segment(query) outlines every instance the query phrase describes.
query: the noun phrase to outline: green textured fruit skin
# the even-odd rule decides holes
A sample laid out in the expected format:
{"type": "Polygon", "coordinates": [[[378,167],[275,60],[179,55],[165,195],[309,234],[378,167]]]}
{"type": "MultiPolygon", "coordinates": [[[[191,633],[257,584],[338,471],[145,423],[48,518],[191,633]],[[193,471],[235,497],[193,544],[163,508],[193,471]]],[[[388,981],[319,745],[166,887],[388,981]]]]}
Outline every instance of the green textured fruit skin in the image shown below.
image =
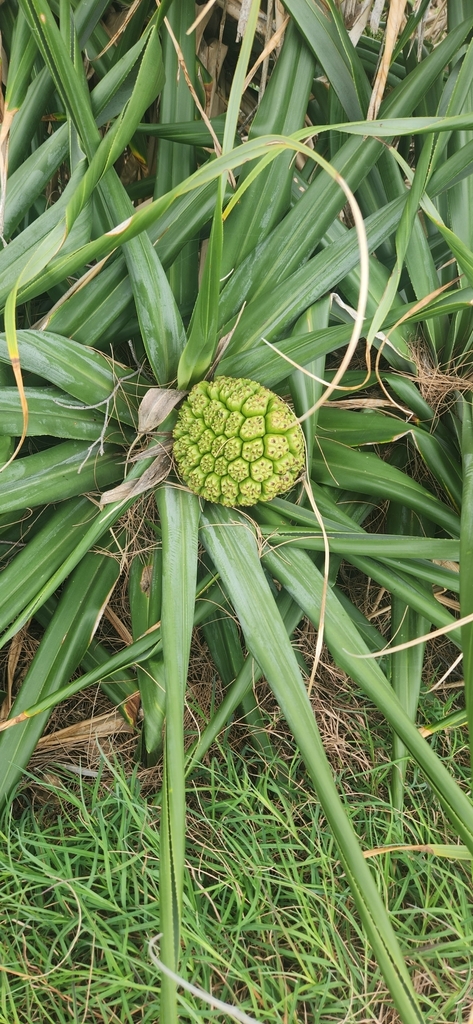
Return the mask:
{"type": "Polygon", "coordinates": [[[211,382],[203,381],[194,386],[182,406],[173,432],[174,442],[173,454],[178,472],[190,490],[207,500],[229,506],[248,506],[263,500],[269,500],[291,488],[305,465],[304,435],[294,413],[283,400],[257,382],[240,378],[236,379],[222,376],[211,382]]]}

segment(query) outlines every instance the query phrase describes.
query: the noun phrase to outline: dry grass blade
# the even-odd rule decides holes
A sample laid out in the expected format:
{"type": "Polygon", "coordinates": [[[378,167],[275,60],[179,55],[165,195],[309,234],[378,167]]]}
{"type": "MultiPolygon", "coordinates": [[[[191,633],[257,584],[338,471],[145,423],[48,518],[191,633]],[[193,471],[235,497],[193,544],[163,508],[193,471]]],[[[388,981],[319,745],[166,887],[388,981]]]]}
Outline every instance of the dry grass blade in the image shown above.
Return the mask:
{"type": "MultiPolygon", "coordinates": [[[[247,1],[243,0],[243,4],[240,0],[216,0],[219,7],[230,17],[240,23],[242,7],[247,1]]],[[[263,12],[260,11],[258,15],[257,24],[257,30],[258,34],[264,37],[266,28],[266,18],[263,12]]]]}
{"type": "Polygon", "coordinates": [[[397,39],[401,25],[407,0],[390,0],[388,16],[381,63],[377,73],[370,101],[367,117],[368,121],[376,119],[382,100],[389,70],[392,55],[397,39]]]}
{"type": "MultiPolygon", "coordinates": [[[[324,567],[322,592],[320,606],[320,614],[316,645],[308,688],[308,696],[310,697],[312,692],[322,651],[324,639],[324,630],[328,584],[330,565],[330,552],[329,543],[323,519],[315,502],[311,487],[307,484],[307,478],[304,482],[304,488],[310,504],[321,530],[324,543],[324,567]]],[[[309,467],[306,468],[309,476],[309,467]]]]}
{"type": "Polygon", "coordinates": [[[460,845],[456,846],[452,845],[422,844],[394,844],[368,850],[363,852],[364,858],[369,858],[380,855],[396,852],[420,852],[457,859],[471,860],[471,853],[466,846],[460,845]]]}
{"type": "Polygon", "coordinates": [[[364,32],[370,16],[370,9],[372,0],[365,0],[365,3],[361,7],[359,11],[355,16],[355,20],[352,24],[348,34],[354,46],[356,46],[360,38],[364,32]]]}
{"type": "MultiPolygon", "coordinates": [[[[215,152],[218,157],[222,152],[222,148],[211,122],[201,103],[191,80],[180,45],[167,18],[165,18],[164,22],[176,52],[179,65],[183,72],[186,83],[196,106],[206,126],[212,137],[215,152]]],[[[236,183],[232,172],[229,172],[229,176],[232,186],[236,188],[236,183]]]]}
{"type": "MultiPolygon", "coordinates": [[[[331,383],[323,378],[319,377],[311,371],[301,365],[262,336],[261,340],[270,348],[289,364],[313,380],[324,385],[327,388],[331,386],[331,383]]],[[[339,384],[332,390],[347,391],[359,390],[359,385],[354,386],[344,386],[339,384]]],[[[301,417],[299,421],[300,422],[304,421],[301,417]]]]}
{"type": "MultiPolygon", "coordinates": [[[[429,692],[433,692],[441,688],[445,681],[451,673],[459,665],[463,658],[463,652],[461,652],[444,673],[438,681],[437,681],[430,687],[429,692]]],[[[455,682],[447,685],[457,688],[464,686],[464,680],[456,680],[455,682]]],[[[427,730],[427,734],[429,734],[429,730],[427,730]]]]}
{"type": "MultiPolygon", "coordinates": [[[[118,27],[111,37],[107,45],[94,57],[94,61],[100,58],[113,46],[114,46],[124,32],[127,26],[140,6],[141,0],[133,0],[133,1],[128,10],[123,12],[115,17],[114,24],[118,23],[118,27]]],[[[107,32],[109,28],[106,23],[107,32]]]]}
{"type": "Polygon", "coordinates": [[[215,6],[216,0],[209,0],[202,8],[201,6],[199,13],[193,22],[187,30],[186,34],[189,35],[196,30],[201,23],[203,19],[207,17],[213,7],[215,6]]]}
{"type": "Polygon", "coordinates": [[[265,46],[262,52],[249,72],[244,82],[243,91],[248,87],[259,67],[281,43],[290,17],[287,15],[283,22],[276,31],[265,46]]]}
{"type": "Polygon", "coordinates": [[[53,314],[57,312],[66,302],[70,298],[77,292],[83,288],[98,275],[109,259],[111,254],[109,254],[92,266],[76,281],[72,284],[49,310],[48,313],[33,324],[32,329],[41,330],[47,330],[48,325],[53,314]]]}
{"type": "Polygon", "coordinates": [[[367,659],[380,658],[387,654],[392,654],[413,647],[454,631],[469,623],[473,622],[473,613],[472,613],[446,626],[423,635],[405,643],[397,646],[392,647],[388,646],[372,653],[361,655],[346,651],[353,657],[360,659],[367,659]]]}
{"type": "Polygon", "coordinates": [[[108,605],[104,611],[104,616],[113,627],[115,631],[120,638],[126,645],[130,645],[134,641],[131,633],[114,609],[108,605]]]}
{"type": "Polygon", "coordinates": [[[204,1001],[213,1008],[223,1011],[227,1015],[241,1024],[257,1024],[256,1020],[237,1008],[219,999],[202,989],[189,983],[179,975],[169,969],[156,955],[154,951],[155,943],[163,936],[159,935],[149,941],[148,949],[150,957],[159,970],[165,974],[178,985],[204,1001]]]}

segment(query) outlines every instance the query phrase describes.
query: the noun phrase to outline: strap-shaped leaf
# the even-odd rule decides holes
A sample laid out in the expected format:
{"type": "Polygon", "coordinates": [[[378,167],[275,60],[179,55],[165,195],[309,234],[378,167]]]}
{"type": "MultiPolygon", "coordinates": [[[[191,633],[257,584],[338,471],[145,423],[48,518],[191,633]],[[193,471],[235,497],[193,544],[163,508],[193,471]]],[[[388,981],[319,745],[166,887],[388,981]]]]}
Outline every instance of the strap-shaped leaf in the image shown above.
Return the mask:
{"type": "Polygon", "coordinates": [[[21,0],[21,7],[30,23],[46,63],[58,89],[64,100],[77,132],[85,145],[87,157],[91,158],[93,152],[88,145],[87,129],[92,128],[95,134],[95,126],[89,103],[82,87],[82,81],[70,58],[68,50],[48,4],[43,4],[38,0],[21,0]]]}
{"type": "Polygon", "coordinates": [[[15,20],[8,70],[8,74],[5,95],[5,111],[7,115],[16,112],[21,106],[25,99],[33,65],[37,52],[37,43],[31,33],[30,27],[21,9],[15,20]]]}
{"type": "Polygon", "coordinates": [[[60,504],[55,510],[49,509],[41,514],[34,530],[26,534],[26,543],[13,560],[2,571],[2,586],[0,594],[0,633],[19,614],[50,576],[63,562],[86,533],[89,526],[88,520],[92,510],[92,504],[83,497],[71,499],[60,504]]]}
{"type": "MultiPolygon", "coordinates": [[[[384,541],[365,532],[325,494],[323,489],[312,483],[313,494],[330,534],[334,529],[334,523],[338,522],[349,535],[346,539],[335,536],[333,541],[334,551],[340,552],[343,545],[345,557],[369,578],[373,579],[439,627],[455,625],[455,619],[415,578],[439,585],[449,585],[455,581],[457,574],[451,573],[445,578],[443,568],[419,560],[414,554],[422,552],[432,554],[434,549],[422,547],[426,540],[420,538],[414,551],[411,545],[412,559],[391,556],[397,549],[392,537],[384,541]],[[366,550],[371,543],[371,554],[362,554],[361,550],[366,550]],[[360,546],[357,551],[358,537],[360,546]]],[[[316,518],[311,510],[298,507],[282,499],[275,499],[271,504],[271,508],[276,508],[291,519],[311,526],[317,535],[319,529],[316,518]]],[[[313,542],[305,534],[303,538],[294,537],[294,547],[320,550],[320,538],[316,536],[313,542]]],[[[270,517],[266,509],[261,517],[256,513],[259,522],[263,521],[263,530],[268,518],[268,534],[276,525],[276,537],[280,528],[272,511],[270,517]]],[[[447,549],[450,556],[457,557],[459,540],[455,540],[453,547],[447,549]]],[[[449,635],[453,642],[460,645],[460,630],[456,630],[449,635]]]]}
{"type": "MultiPolygon", "coordinates": [[[[84,344],[97,345],[100,341],[100,347],[107,348],[115,342],[121,317],[126,324],[136,315],[133,299],[132,285],[128,276],[126,262],[123,254],[117,254],[113,261],[102,269],[100,274],[91,276],[81,289],[73,294],[53,312],[47,324],[55,331],[74,338],[84,344]]],[[[212,215],[215,203],[215,186],[208,185],[198,191],[178,198],[172,209],[149,228],[149,235],[164,269],[168,269],[189,239],[195,238],[212,215]]]]}
{"type": "MultiPolygon", "coordinates": [[[[414,647],[399,652],[391,656],[391,682],[395,693],[409,718],[415,725],[421,686],[425,644],[419,644],[414,647]]],[[[419,615],[401,600],[393,595],[391,602],[391,634],[396,645],[403,644],[427,633],[431,626],[429,620],[419,615]]],[[[404,790],[407,768],[406,746],[395,732],[393,742],[392,798],[394,806],[402,812],[404,805],[404,790]]],[[[413,515],[411,511],[399,506],[395,503],[390,504],[387,527],[402,535],[425,532],[427,523],[420,523],[418,517],[413,515]]]]}
{"type": "MultiPolygon", "coordinates": [[[[170,208],[173,202],[181,195],[191,192],[215,180],[222,173],[235,168],[249,160],[254,160],[263,157],[267,162],[269,145],[271,158],[275,158],[289,145],[292,149],[294,144],[278,136],[250,142],[232,152],[204,165],[182,184],[148,206],[142,206],[133,213],[130,204],[115,226],[98,238],[69,256],[58,255],[44,272],[32,284],[23,286],[18,293],[20,301],[41,293],[91,261],[105,256],[142,233],[146,241],[146,230],[170,208]]],[[[121,186],[121,191],[114,191],[114,197],[121,195],[120,202],[124,203],[126,195],[121,186]]]]}
{"type": "Polygon", "coordinates": [[[5,96],[0,131],[0,236],[4,242],[4,221],[6,197],[6,184],[8,169],[8,151],[10,130],[17,112],[24,102],[33,65],[37,52],[37,45],[35,39],[31,35],[27,21],[23,14],[19,12],[15,20],[5,96]]]}
{"type": "MultiPolygon", "coordinates": [[[[65,235],[90,195],[94,186],[104,175],[101,190],[114,220],[121,222],[129,216],[133,209],[113,169],[106,175],[107,167],[121,149],[126,136],[128,141],[146,108],[162,86],[162,69],[159,41],[155,27],[150,29],[137,83],[124,113],[112,130],[101,142],[93,117],[90,101],[86,101],[79,76],[75,71],[51,12],[43,18],[35,0],[24,0],[44,55],[59,90],[63,95],[66,106],[91,165],[85,175],[81,187],[76,190],[66,212],[65,235]]],[[[158,380],[164,383],[174,375],[178,357],[185,343],[184,329],[166,278],[155,252],[147,235],[132,242],[125,252],[143,337],[149,359],[158,380]]],[[[41,271],[39,252],[28,275],[23,274],[22,285],[41,271]]],[[[43,261],[44,267],[54,253],[49,254],[43,261]]],[[[58,250],[62,241],[58,235],[58,250]]]]}
{"type": "MultiPolygon", "coordinates": [[[[16,171],[9,176],[6,201],[4,233],[6,237],[10,236],[37,196],[41,194],[54,173],[66,157],[68,146],[68,127],[64,125],[56,129],[51,136],[20,163],[21,151],[29,151],[31,130],[35,125],[34,109],[37,104],[39,117],[43,111],[53,85],[46,67],[33,81],[25,105],[31,112],[28,119],[23,116],[23,107],[13,124],[9,152],[9,168],[16,171]]],[[[136,63],[146,41],[144,36],[111,69],[92,91],[90,97],[93,113],[99,127],[111,120],[122,112],[131,95],[137,73],[136,63]]],[[[41,217],[46,217],[48,213],[57,216],[64,203],[61,198],[41,217]]],[[[3,252],[0,257],[0,265],[5,256],[3,252]]]]}
{"type": "MultiPolygon", "coordinates": [[[[229,687],[223,699],[195,744],[186,757],[186,775],[189,775],[203,758],[220,733],[225,727],[240,704],[243,710],[249,695],[254,699],[253,689],[262,675],[262,670],[249,654],[244,661],[240,670],[229,687]]],[[[301,610],[285,591],[281,591],[277,596],[276,603],[287,631],[290,636],[302,618],[301,610]]],[[[207,638],[214,625],[214,621],[211,617],[209,622],[203,628],[204,634],[207,638]]],[[[268,751],[268,744],[260,740],[260,749],[263,754],[268,753],[272,757],[272,750],[268,751]]],[[[237,653],[229,664],[234,668],[239,662],[237,653]]],[[[220,646],[219,653],[222,658],[222,650],[220,646]]],[[[224,671],[220,677],[225,678],[224,671]]]]}
{"type": "Polygon", "coordinates": [[[318,444],[314,449],[312,468],[314,477],[318,482],[358,491],[364,494],[389,496],[394,500],[398,500],[440,525],[454,537],[459,536],[459,520],[457,515],[444,504],[434,497],[421,485],[396,468],[383,461],[373,453],[354,450],[336,442],[319,437],[318,444]]]}
{"type": "MultiPolygon", "coordinates": [[[[116,705],[120,713],[129,725],[135,727],[138,707],[136,684],[136,679],[132,671],[122,667],[119,671],[110,675],[107,680],[100,683],[100,687],[112,703],[116,705]]],[[[111,654],[104,645],[97,641],[94,637],[82,657],[80,664],[81,669],[85,672],[93,670],[100,666],[105,667],[111,654]]],[[[57,608],[59,601],[51,597],[36,614],[35,618],[46,630],[57,608]]]]}
{"type": "MultiPolygon", "coordinates": [[[[307,102],[314,75],[315,60],[293,22],[289,22],[286,30],[281,51],[263,97],[259,105],[249,133],[250,138],[275,133],[290,134],[302,126],[307,109],[307,102]]],[[[236,267],[276,225],[289,208],[291,195],[290,186],[293,164],[290,154],[283,154],[266,170],[262,172],[240,200],[237,217],[229,217],[225,225],[225,241],[222,260],[222,280],[236,267]]],[[[244,167],[240,173],[239,184],[245,179],[248,170],[244,167]]]]}
{"type": "MultiPolygon", "coordinates": [[[[128,144],[144,112],[156,97],[162,87],[164,76],[160,44],[156,31],[152,30],[149,34],[144,47],[136,81],[128,102],[109,130],[96,147],[87,170],[79,187],[75,190],[66,210],[66,223],[68,231],[90,196],[97,183],[106,175],[128,144]]],[[[92,141],[98,134],[90,111],[93,125],[87,135],[92,146],[92,141]]],[[[116,179],[114,175],[109,184],[115,183],[116,179]]],[[[122,190],[118,189],[118,194],[122,195],[122,190]]]]}
{"type": "MultiPolygon", "coordinates": [[[[20,713],[20,720],[33,717],[53,707],[84,689],[113,675],[120,670],[132,666],[162,653],[161,628],[158,626],[115,654],[110,656],[105,665],[101,657],[96,661],[93,668],[81,677],[55,691],[54,695],[47,697],[20,713]]],[[[198,585],[195,596],[194,625],[198,625],[215,612],[215,603],[221,595],[218,585],[212,586],[214,575],[207,575],[198,585]]],[[[10,720],[8,725],[3,725],[3,731],[12,728],[17,724],[10,720]]]]}
{"type": "MultiPolygon", "coordinates": [[[[28,426],[28,436],[48,435],[54,437],[86,440],[96,443],[104,434],[108,441],[112,440],[117,444],[125,437],[115,429],[113,434],[106,428],[104,415],[98,410],[84,409],[79,406],[73,407],[69,395],[56,389],[46,387],[42,389],[26,388],[25,393],[29,411],[28,426]]],[[[20,435],[22,428],[22,411],[17,389],[12,387],[0,388],[0,434],[20,435]]],[[[130,442],[134,438],[131,431],[129,437],[130,442]]]]}
{"type": "MultiPolygon", "coordinates": [[[[59,565],[48,573],[45,579],[38,581],[37,587],[33,591],[18,617],[0,640],[0,647],[5,645],[18,630],[57,589],[70,574],[86,554],[129,507],[136,499],[118,501],[99,512],[93,513],[87,517],[87,529],[77,537],[73,532],[74,545],[64,555],[59,565]]],[[[131,468],[128,478],[139,479],[153,461],[156,454],[156,447],[151,444],[149,458],[138,461],[131,468]]],[[[67,442],[68,445],[74,444],[78,446],[79,442],[67,442]]]]}
{"type": "MultiPolygon", "coordinates": [[[[135,421],[132,410],[133,404],[137,407],[137,399],[133,402],[134,381],[137,376],[129,369],[118,364],[114,365],[102,354],[52,332],[27,330],[18,332],[19,349],[22,366],[56,385],[84,405],[97,407],[100,412],[133,425],[135,421]]],[[[5,336],[0,334],[0,362],[9,363],[9,356],[5,336]]]]}
{"type": "MultiPolygon", "coordinates": [[[[129,600],[134,640],[149,629],[156,626],[160,618],[160,600],[162,588],[161,572],[162,566],[162,553],[160,548],[156,548],[145,560],[136,555],[130,568],[129,585],[129,600]]],[[[162,747],[162,733],[165,715],[165,703],[166,695],[165,686],[164,665],[162,657],[153,657],[137,667],[137,677],[144,717],[144,744],[149,764],[155,761],[162,747]]]]}
{"type": "MultiPolygon", "coordinates": [[[[167,23],[162,34],[163,56],[166,80],[161,95],[157,130],[170,128],[171,132],[182,122],[190,122],[196,114],[194,98],[186,80],[187,76],[193,89],[198,85],[196,71],[196,39],[195,32],[188,33],[188,29],[194,20],[195,15],[192,0],[180,0],[179,4],[170,4],[167,23]],[[180,61],[184,61],[187,71],[185,75],[180,61]],[[176,42],[180,49],[179,59],[176,50],[176,42]]],[[[158,144],[157,159],[157,172],[154,184],[153,196],[156,200],[187,179],[196,169],[195,143],[184,146],[178,144],[174,139],[163,136],[158,144]]],[[[172,292],[180,309],[192,311],[198,293],[199,252],[193,240],[184,246],[168,269],[168,277],[172,292]]],[[[195,122],[196,129],[205,128],[203,122],[195,122]]],[[[208,146],[214,146],[211,138],[208,146]]],[[[184,338],[181,351],[186,343],[184,338]]]]}
{"type": "MultiPolygon", "coordinates": [[[[404,742],[428,778],[456,830],[473,852],[473,808],[470,801],[417,729],[403,709],[389,684],[376,662],[358,657],[369,653],[364,643],[353,624],[329,589],[327,595],[325,619],[325,637],[334,661],[358,683],[367,697],[374,702],[404,742]]],[[[263,561],[290,593],[317,627],[319,617],[322,577],[307,555],[302,552],[291,551],[281,554],[276,551],[264,556],[263,561]]]]}
{"type": "MultiPolygon", "coordinates": [[[[331,18],[321,4],[307,0],[285,0],[285,4],[307,42],[317,57],[346,112],[349,120],[355,120],[364,115],[369,99],[369,84],[356,51],[350,40],[342,19],[339,15],[331,18]]],[[[333,16],[338,14],[334,4],[330,4],[333,16]]]]}
{"type": "MultiPolygon", "coordinates": [[[[268,282],[268,286],[259,295],[257,291],[246,306],[236,328],[227,354],[251,349],[263,337],[271,341],[275,340],[291,327],[303,308],[313,305],[359,262],[359,248],[356,232],[353,228],[347,236],[313,257],[298,270],[276,282],[268,282]]],[[[384,236],[395,228],[405,200],[401,199],[368,218],[365,223],[369,251],[375,250],[384,236]]],[[[240,309],[247,294],[245,290],[238,294],[235,287],[231,293],[225,289],[222,293],[219,313],[223,331],[235,313],[240,309]]],[[[248,288],[248,281],[243,281],[239,278],[239,287],[248,288]]],[[[239,274],[240,267],[231,280],[236,281],[239,274]]]]}
{"type": "MultiPolygon", "coordinates": [[[[185,853],[185,786],[183,713],[194,612],[197,571],[199,504],[197,497],[181,489],[163,485],[157,492],[157,503],[161,521],[162,539],[162,582],[164,599],[161,616],[166,697],[165,781],[163,790],[161,888],[161,922],[163,933],[161,952],[164,963],[175,971],[179,962],[180,935],[185,853]]],[[[176,1020],[176,994],[174,982],[162,985],[161,1013],[164,1020],[176,1020]]]]}
{"type": "MultiPolygon", "coordinates": [[[[463,491],[460,542],[460,611],[462,617],[470,614],[473,610],[473,419],[471,402],[465,397],[462,402],[462,445],[463,491]]],[[[464,673],[466,705],[470,740],[470,751],[473,751],[473,626],[469,624],[462,627],[463,669],[464,673]]]]}
{"type": "Polygon", "coordinates": [[[9,295],[22,275],[28,280],[43,269],[47,261],[55,255],[64,240],[64,230],[62,224],[66,207],[72,193],[79,184],[85,170],[85,164],[76,167],[61,197],[40,217],[29,225],[0,252],[0,269],[1,273],[0,294],[0,304],[3,309],[9,295]]]}
{"type": "Polygon", "coordinates": [[[188,388],[203,378],[211,366],[217,348],[218,300],[220,285],[221,265],[223,242],[222,207],[223,197],[223,185],[220,178],[217,199],[201,285],[190,326],[188,339],[180,358],[178,366],[178,388],[188,388]]]}
{"type": "MultiPolygon", "coordinates": [[[[89,554],[73,574],[61,598],[59,605],[48,626],[39,648],[32,662],[12,710],[13,715],[18,714],[30,704],[54,692],[73,674],[90,643],[106,604],[119,576],[119,561],[104,554],[89,554]]],[[[0,756],[2,760],[2,770],[0,782],[0,799],[4,800],[18,782],[50,715],[46,712],[7,731],[0,738],[0,756]]]]}
{"type": "Polygon", "coordinates": [[[260,564],[255,537],[247,521],[233,511],[208,504],[202,516],[202,539],[219,571],[224,586],[237,612],[248,648],[261,667],[276,697],[304,759],[308,771],[335,836],[358,910],[393,997],[406,1022],[421,1022],[416,1000],[403,959],[383,903],[348,820],[335,785],[304,684],[281,618],[260,564]]]}
{"type": "MultiPolygon", "coordinates": [[[[310,411],[318,402],[323,391],[323,385],[325,366],[325,360],[324,355],[316,357],[313,352],[313,358],[305,368],[308,374],[296,368],[290,376],[290,388],[295,411],[298,417],[304,417],[302,427],[305,437],[307,465],[311,463],[314,442],[320,410],[313,411],[311,415],[307,416],[310,411]]],[[[293,336],[298,337],[308,330],[313,331],[327,329],[329,321],[331,302],[330,297],[326,297],[306,310],[302,317],[298,320],[293,331],[293,336]]]]}
{"type": "Polygon", "coordinates": [[[123,476],[123,455],[120,449],[112,445],[107,445],[102,456],[93,456],[82,441],[66,441],[64,443],[14,461],[0,475],[0,506],[4,512],[24,509],[62,500],[104,487],[123,476]]]}
{"type": "MultiPolygon", "coordinates": [[[[344,200],[337,186],[323,175],[316,177],[306,192],[280,225],[243,261],[222,292],[222,323],[226,321],[241,308],[242,301],[248,300],[249,295],[264,294],[308,258],[327,228],[343,206],[344,200]],[[248,285],[251,281],[251,293],[248,285]]],[[[410,116],[461,44],[471,27],[473,20],[469,19],[446,37],[433,51],[389,96],[382,107],[383,117],[394,119],[410,116]]],[[[355,130],[364,136],[363,141],[348,140],[333,159],[333,164],[354,191],[379,159],[382,149],[378,142],[366,136],[387,133],[388,138],[397,134],[396,125],[361,122],[355,130]]],[[[300,0],[300,6],[312,13],[313,5],[306,0],[300,0]]],[[[328,23],[326,16],[317,14],[317,18],[328,23]]],[[[429,118],[431,131],[436,129],[429,118]]],[[[337,124],[337,128],[343,130],[345,126],[337,124]]],[[[416,130],[412,122],[410,131],[416,130]]],[[[322,38],[326,27],[322,27],[322,38]]]]}

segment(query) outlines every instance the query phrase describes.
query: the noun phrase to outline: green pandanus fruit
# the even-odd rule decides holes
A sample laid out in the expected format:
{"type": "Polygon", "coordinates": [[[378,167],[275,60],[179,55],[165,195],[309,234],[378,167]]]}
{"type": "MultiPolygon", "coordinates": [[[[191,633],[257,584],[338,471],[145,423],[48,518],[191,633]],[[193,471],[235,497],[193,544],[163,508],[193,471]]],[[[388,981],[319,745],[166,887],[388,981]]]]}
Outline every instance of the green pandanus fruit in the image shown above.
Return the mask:
{"type": "Polygon", "coordinates": [[[189,488],[207,500],[228,506],[251,505],[261,500],[269,500],[291,488],[304,466],[305,454],[303,433],[293,411],[281,398],[257,382],[221,376],[212,382],[202,381],[193,387],[181,408],[174,431],[174,458],[178,472],[189,488]]]}

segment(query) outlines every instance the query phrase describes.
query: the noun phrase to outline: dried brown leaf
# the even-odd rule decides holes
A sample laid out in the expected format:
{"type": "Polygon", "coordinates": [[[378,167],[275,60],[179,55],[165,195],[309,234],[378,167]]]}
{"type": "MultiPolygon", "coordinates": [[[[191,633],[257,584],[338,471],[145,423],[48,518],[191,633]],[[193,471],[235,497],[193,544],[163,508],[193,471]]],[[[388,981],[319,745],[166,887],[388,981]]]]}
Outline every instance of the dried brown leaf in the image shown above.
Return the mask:
{"type": "Polygon", "coordinates": [[[139,410],[138,429],[140,433],[147,433],[153,430],[163,422],[172,410],[185,396],[187,392],[173,389],[159,388],[151,388],[145,394],[140,404],[139,410]]]}
{"type": "Polygon", "coordinates": [[[136,480],[125,480],[118,486],[102,494],[100,502],[101,507],[114,502],[136,497],[145,492],[153,488],[167,478],[171,467],[171,442],[166,445],[162,445],[160,453],[150,466],[146,469],[140,478],[136,480]]]}
{"type": "Polygon", "coordinates": [[[113,711],[85,720],[42,737],[38,742],[37,749],[41,751],[56,748],[64,749],[69,746],[74,747],[97,737],[105,737],[118,732],[133,732],[130,723],[126,722],[118,711],[113,711]]]}
{"type": "Polygon", "coordinates": [[[368,110],[367,119],[372,120],[376,119],[382,100],[393,53],[401,27],[407,0],[390,0],[387,22],[384,40],[384,47],[380,64],[375,80],[368,110]]]}

